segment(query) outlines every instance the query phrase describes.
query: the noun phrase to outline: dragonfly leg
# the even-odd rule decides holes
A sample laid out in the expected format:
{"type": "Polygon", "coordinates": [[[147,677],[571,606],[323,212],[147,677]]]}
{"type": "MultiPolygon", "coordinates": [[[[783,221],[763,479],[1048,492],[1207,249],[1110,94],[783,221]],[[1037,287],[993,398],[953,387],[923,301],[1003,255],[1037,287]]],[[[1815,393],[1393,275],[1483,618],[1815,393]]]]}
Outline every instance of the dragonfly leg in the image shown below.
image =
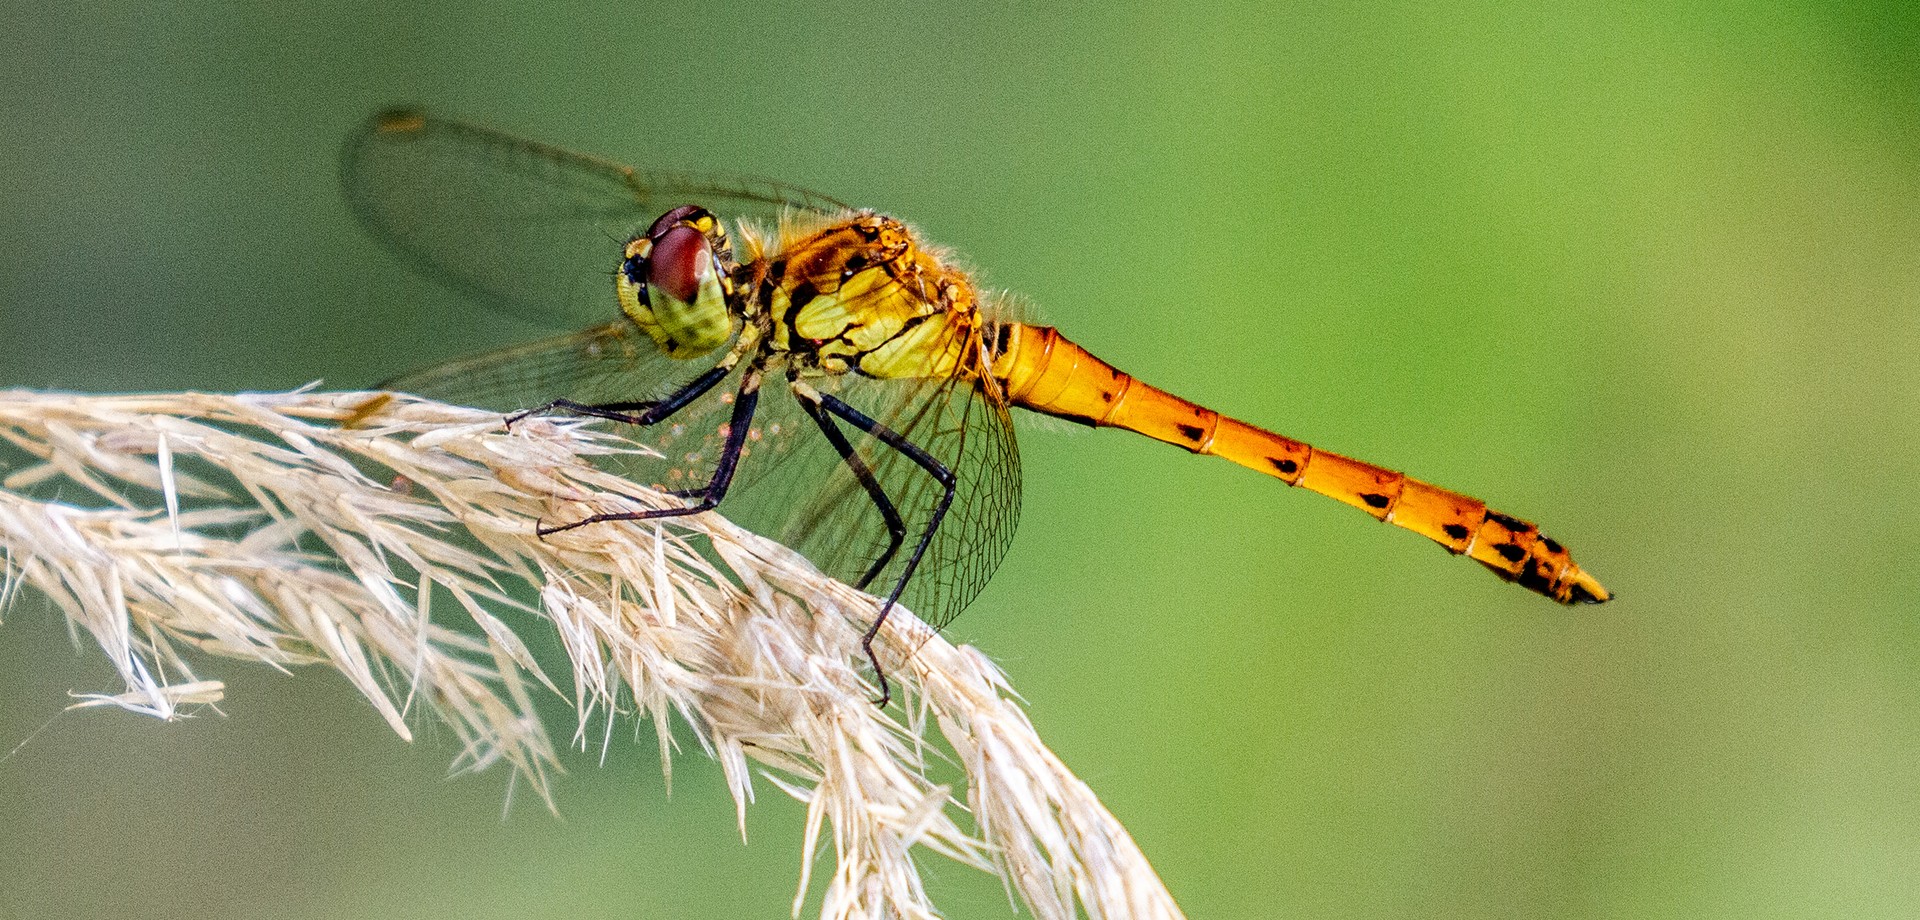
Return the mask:
{"type": "Polygon", "coordinates": [[[873,622],[862,638],[862,647],[875,671],[881,694],[875,705],[885,706],[890,699],[890,687],[872,646],[885,620],[917,568],[938,529],[956,494],[956,477],[950,468],[904,437],[830,394],[822,394],[820,403],[827,411],[867,433],[920,466],[942,486],[943,494],[928,521],[927,526],[909,557],[898,580],[882,605],[873,622]]]}
{"type": "Polygon", "coordinates": [[[854,586],[864,590],[891,560],[904,541],[906,530],[905,523],[866,463],[856,452],[833,420],[822,408],[820,394],[809,385],[796,380],[792,384],[793,394],[803,409],[816,423],[859,482],[882,517],[889,536],[888,546],[854,586]]]}
{"type": "Polygon", "coordinates": [[[508,428],[525,418],[558,410],[581,416],[600,418],[632,425],[649,426],[665,420],[711,389],[732,370],[736,361],[730,357],[682,386],[662,400],[626,401],[595,404],[586,404],[567,399],[556,399],[542,406],[508,416],[505,423],[508,428]]]}
{"type": "Polygon", "coordinates": [[[711,510],[725,497],[741,456],[756,407],[761,379],[760,369],[756,366],[749,369],[745,374],[733,406],[727,437],[712,477],[705,488],[684,493],[682,497],[700,496],[697,502],[686,507],[597,514],[562,525],[536,527],[537,535],[544,536],[597,523],[645,520],[688,515],[711,510]]]}

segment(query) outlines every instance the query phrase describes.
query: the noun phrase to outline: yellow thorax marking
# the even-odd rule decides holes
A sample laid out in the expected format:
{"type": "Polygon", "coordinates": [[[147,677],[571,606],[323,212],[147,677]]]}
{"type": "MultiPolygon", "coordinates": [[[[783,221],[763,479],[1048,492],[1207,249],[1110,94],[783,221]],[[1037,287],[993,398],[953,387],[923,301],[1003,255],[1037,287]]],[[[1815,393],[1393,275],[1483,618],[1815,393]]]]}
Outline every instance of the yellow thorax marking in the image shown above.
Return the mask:
{"type": "Polygon", "coordinates": [[[833,374],[856,370],[873,377],[940,377],[955,373],[974,322],[975,306],[971,285],[963,273],[944,264],[936,255],[915,244],[904,223],[876,215],[862,215],[824,230],[788,248],[787,268],[769,303],[778,342],[786,342],[789,335],[812,345],[823,370],[833,374]]]}

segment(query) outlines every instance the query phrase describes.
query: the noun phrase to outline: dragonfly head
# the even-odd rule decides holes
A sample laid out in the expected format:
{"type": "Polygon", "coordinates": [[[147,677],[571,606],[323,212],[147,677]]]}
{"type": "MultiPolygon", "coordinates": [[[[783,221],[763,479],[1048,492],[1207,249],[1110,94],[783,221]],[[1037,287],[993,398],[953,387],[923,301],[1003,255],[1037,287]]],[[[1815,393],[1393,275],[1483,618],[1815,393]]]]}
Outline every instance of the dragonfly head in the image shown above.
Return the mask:
{"type": "Polygon", "coordinates": [[[688,205],[669,210],[626,245],[616,277],[617,296],[623,313],[643,330],[672,358],[693,358],[724,345],[732,336],[730,263],[732,259],[728,238],[719,221],[704,208],[688,205]]]}

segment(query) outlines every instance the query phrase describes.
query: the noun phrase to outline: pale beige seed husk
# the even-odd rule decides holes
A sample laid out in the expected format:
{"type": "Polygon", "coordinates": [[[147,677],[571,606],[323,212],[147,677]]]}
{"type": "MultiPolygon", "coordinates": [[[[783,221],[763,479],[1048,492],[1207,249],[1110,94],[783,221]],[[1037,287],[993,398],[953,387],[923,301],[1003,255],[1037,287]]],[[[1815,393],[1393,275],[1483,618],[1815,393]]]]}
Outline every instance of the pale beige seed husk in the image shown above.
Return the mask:
{"type": "Polygon", "coordinates": [[[172,719],[218,703],[225,686],[197,672],[238,657],[285,669],[319,665],[344,675],[404,739],[424,712],[449,727],[461,746],[456,769],[479,769],[504,761],[545,794],[559,761],[532,704],[536,694],[565,692],[578,712],[572,744],[603,743],[617,719],[649,719],[670,772],[676,720],[721,767],[743,822],[758,778],[807,805],[794,915],[814,898],[826,918],[937,917],[918,862],[932,853],[1003,877],[1011,895],[1038,918],[1173,918],[1180,912],[1127,832],[1040,739],[1000,670],[974,648],[953,645],[898,608],[887,620],[882,652],[899,704],[877,708],[858,639],[877,607],[874,598],[822,575],[797,554],[710,513],[660,522],[603,524],[538,538],[536,522],[680,501],[595,469],[594,455],[645,449],[586,423],[535,417],[507,429],[498,414],[369,393],[93,395],[0,392],[0,434],[18,453],[0,488],[6,602],[27,588],[47,598],[114,663],[125,688],[83,695],[75,706],[111,705],[172,719]],[[541,672],[520,633],[532,623],[556,630],[573,671],[568,692],[541,672]],[[950,755],[966,783],[958,792],[928,777],[950,755]],[[824,886],[810,878],[821,845],[833,854],[824,886]]]}

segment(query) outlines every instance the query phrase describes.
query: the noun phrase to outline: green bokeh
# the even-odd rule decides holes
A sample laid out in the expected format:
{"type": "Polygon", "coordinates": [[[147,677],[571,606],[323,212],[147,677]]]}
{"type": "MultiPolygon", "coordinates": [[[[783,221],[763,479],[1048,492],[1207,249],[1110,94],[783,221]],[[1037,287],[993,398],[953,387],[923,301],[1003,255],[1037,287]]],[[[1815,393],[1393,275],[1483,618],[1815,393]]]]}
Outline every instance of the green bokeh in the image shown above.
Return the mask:
{"type": "MultiPolygon", "coordinates": [[[[908,217],[1096,352],[1148,380],[1281,431],[1481,496],[1550,527],[1623,600],[1566,612],[1335,504],[1123,434],[1025,430],[1026,516],[1009,562],[954,632],[1004,662],[1044,734],[1122,818],[1192,917],[1911,917],[1920,907],[1920,424],[1920,19],[1906,3],[1872,4],[1584,4],[1520,12],[1505,4],[1119,6],[1073,11],[618,4],[235,6],[10,6],[0,42],[0,384],[99,391],[357,385],[455,353],[536,334],[415,279],[353,228],[333,186],[336,145],[371,110],[410,100],[621,160],[777,176],[908,217]]],[[[454,747],[443,735],[404,746],[336,677],[209,663],[231,686],[224,712],[174,726],[98,711],[55,717],[70,690],[112,689],[111,673],[38,604],[20,604],[0,631],[0,753],[31,740],[0,764],[0,917],[774,917],[786,915],[796,875],[801,810],[764,785],[742,846],[715,766],[694,753],[678,762],[669,799],[649,741],[571,757],[553,819],[501,773],[443,781],[454,747]]],[[[935,883],[954,917],[1009,916],[996,884],[944,866],[935,883]]]]}

